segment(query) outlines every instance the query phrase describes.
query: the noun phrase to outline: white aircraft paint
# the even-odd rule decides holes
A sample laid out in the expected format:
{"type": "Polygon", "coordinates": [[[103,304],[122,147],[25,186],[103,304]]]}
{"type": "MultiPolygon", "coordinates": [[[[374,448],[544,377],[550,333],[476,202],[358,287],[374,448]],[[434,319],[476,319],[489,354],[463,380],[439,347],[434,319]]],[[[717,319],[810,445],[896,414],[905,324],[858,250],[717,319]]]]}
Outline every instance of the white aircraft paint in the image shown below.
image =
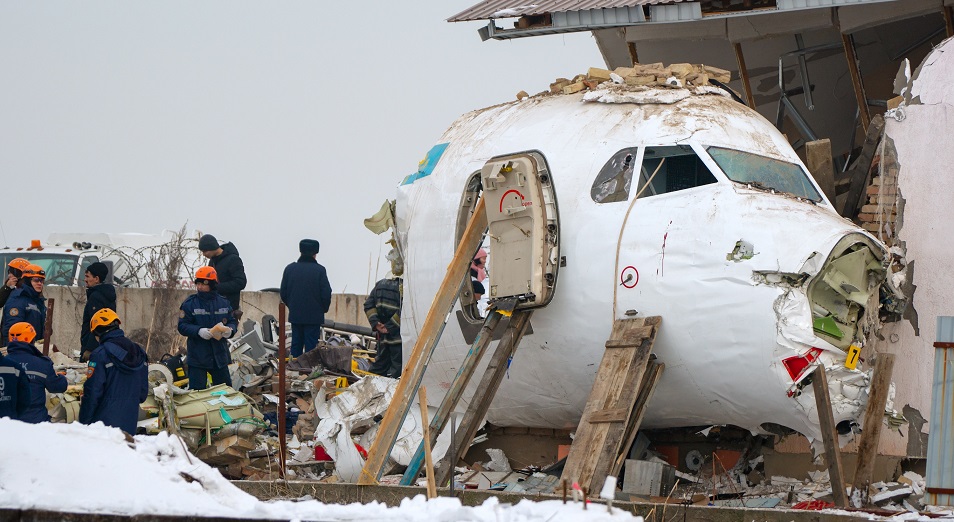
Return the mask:
{"type": "MultiPolygon", "coordinates": [[[[845,367],[846,352],[814,334],[811,306],[806,291],[838,242],[850,236],[869,244],[880,257],[884,247],[864,231],[838,215],[822,194],[817,203],[732,182],[705,151],[709,145],[743,151],[804,167],[783,136],[759,114],[723,95],[643,91],[638,95],[607,88],[582,95],[539,96],[468,113],[456,121],[438,142],[448,144],[430,174],[409,177],[398,191],[396,231],[405,259],[405,289],[402,315],[404,346],[411,347],[456,248],[455,225],[466,181],[492,157],[529,150],[540,151],[547,160],[557,196],[560,219],[561,255],[566,257],[551,304],[533,313],[531,334],[524,338],[487,417],[495,425],[568,428],[577,426],[613,323],[630,311],[664,317],[654,351],[667,368],[644,421],[646,428],[730,423],[757,432],[771,422],[817,438],[818,426],[811,386],[799,389],[781,360],[805,355],[814,347],[828,370],[836,422],[857,419],[865,403],[868,375],[845,367]],[[603,164],[624,147],[689,145],[716,177],[718,183],[637,199],[634,186],[627,201],[598,204],[591,197],[591,187],[603,164]],[[789,286],[779,274],[805,274],[806,282],[789,286]],[[743,254],[731,256],[739,241],[743,254]],[[666,96],[669,103],[652,103],[666,96]]],[[[424,382],[436,403],[447,389],[469,347],[452,315],[429,365],[424,382]]],[[[473,380],[464,399],[471,396],[479,378],[473,380]]]]}

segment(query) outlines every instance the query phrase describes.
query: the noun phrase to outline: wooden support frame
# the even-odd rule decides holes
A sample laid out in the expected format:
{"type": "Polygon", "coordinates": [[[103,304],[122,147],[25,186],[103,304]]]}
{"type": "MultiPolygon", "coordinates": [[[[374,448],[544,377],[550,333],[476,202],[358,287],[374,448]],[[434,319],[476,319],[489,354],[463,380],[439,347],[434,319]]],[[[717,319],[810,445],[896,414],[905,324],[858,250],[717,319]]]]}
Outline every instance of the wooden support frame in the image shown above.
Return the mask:
{"type": "Polygon", "coordinates": [[[468,407],[454,436],[455,443],[448,450],[436,474],[437,483],[443,485],[452,477],[453,468],[469,449],[470,444],[489,410],[490,405],[507,371],[508,362],[515,352],[527,329],[533,309],[514,311],[508,328],[494,352],[482,377],[477,390],[468,407]]]}
{"type": "Polygon", "coordinates": [[[648,368],[657,329],[661,322],[661,317],[652,317],[615,320],[610,338],[605,344],[606,348],[563,470],[561,478],[591,491],[599,491],[617,463],[623,441],[628,439],[627,429],[630,425],[630,418],[635,411],[648,368]]]}
{"type": "Polygon", "coordinates": [[[55,303],[55,298],[47,298],[47,313],[44,325],[43,350],[43,355],[48,356],[52,346],[53,324],[53,314],[55,303]]]}
{"type": "Polygon", "coordinates": [[[862,78],[860,73],[852,35],[842,33],[842,40],[845,54],[859,111],[861,125],[863,129],[867,129],[871,121],[867,100],[862,78]]]}
{"type": "Polygon", "coordinates": [[[733,44],[733,46],[739,70],[740,79],[745,99],[747,104],[750,108],[755,109],[756,107],[749,77],[742,50],[741,43],[737,42],[733,44]]]}
{"type": "Polygon", "coordinates": [[[629,417],[624,435],[623,442],[620,446],[617,458],[610,472],[610,476],[619,476],[627,458],[630,449],[634,443],[646,411],[665,368],[663,363],[651,360],[649,367],[645,373],[640,388],[636,403],[629,417]]]}
{"type": "Polygon", "coordinates": [[[946,32],[946,36],[950,37],[954,36],[954,6],[943,6],[943,14],[945,22],[946,32]]]}
{"type": "Polygon", "coordinates": [[[819,422],[822,434],[833,497],[836,507],[847,507],[848,503],[844,478],[843,468],[831,403],[826,372],[823,365],[819,365],[815,370],[812,380],[819,422]]]}
{"type": "Polygon", "coordinates": [[[419,403],[421,414],[423,434],[423,440],[422,442],[425,462],[426,484],[427,498],[432,499],[437,497],[436,488],[436,484],[434,480],[434,473],[431,450],[428,415],[428,404],[426,394],[426,387],[422,386],[419,390],[419,403]]]}
{"type": "Polygon", "coordinates": [[[488,224],[485,202],[482,197],[477,204],[459,243],[442,282],[420,329],[417,340],[409,356],[408,361],[390,404],[384,416],[357,483],[363,485],[377,484],[400,429],[423,378],[424,373],[445,325],[446,320],[457,300],[461,285],[464,281],[474,254],[478,248],[488,224]]]}
{"type": "Polygon", "coordinates": [[[279,450],[279,472],[282,479],[286,479],[287,464],[286,419],[286,360],[287,356],[286,339],[286,305],[280,301],[278,310],[279,332],[278,363],[279,364],[278,373],[279,380],[278,387],[278,397],[279,401],[277,411],[279,450]]]}
{"type": "Polygon", "coordinates": [[[864,193],[871,180],[871,166],[882,138],[885,123],[882,115],[875,115],[867,129],[866,138],[860,155],[849,173],[850,184],[848,193],[841,211],[842,216],[850,219],[854,217],[865,203],[864,193]]]}
{"type": "Polygon", "coordinates": [[[865,412],[864,423],[858,447],[857,464],[853,481],[853,497],[859,492],[863,505],[869,505],[869,485],[871,484],[883,422],[884,413],[890,387],[892,374],[896,355],[887,353],[878,353],[869,393],[868,401],[865,412]]]}

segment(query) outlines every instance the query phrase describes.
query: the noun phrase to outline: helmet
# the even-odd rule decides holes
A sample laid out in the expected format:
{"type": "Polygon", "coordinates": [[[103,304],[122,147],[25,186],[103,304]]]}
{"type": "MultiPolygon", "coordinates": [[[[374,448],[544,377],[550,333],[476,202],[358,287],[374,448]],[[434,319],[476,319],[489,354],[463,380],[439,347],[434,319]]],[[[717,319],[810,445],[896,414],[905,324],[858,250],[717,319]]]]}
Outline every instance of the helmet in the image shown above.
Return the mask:
{"type": "Polygon", "coordinates": [[[15,258],[8,263],[8,267],[13,268],[22,272],[26,268],[30,265],[30,262],[25,259],[21,258],[15,258]]]}
{"type": "Polygon", "coordinates": [[[30,323],[24,322],[18,322],[11,326],[8,333],[9,341],[20,341],[28,343],[32,343],[36,336],[36,332],[34,328],[30,323]]]}
{"type": "Polygon", "coordinates": [[[94,313],[90,321],[90,331],[95,331],[99,328],[115,324],[120,324],[121,322],[116,312],[108,308],[103,308],[94,313]]]}
{"type": "Polygon", "coordinates": [[[210,266],[203,266],[198,269],[196,273],[195,278],[197,280],[217,281],[217,274],[214,268],[210,266]]]}
{"type": "Polygon", "coordinates": [[[23,269],[23,278],[29,280],[29,279],[39,277],[37,278],[45,279],[46,275],[44,270],[39,265],[31,264],[23,269]]]}

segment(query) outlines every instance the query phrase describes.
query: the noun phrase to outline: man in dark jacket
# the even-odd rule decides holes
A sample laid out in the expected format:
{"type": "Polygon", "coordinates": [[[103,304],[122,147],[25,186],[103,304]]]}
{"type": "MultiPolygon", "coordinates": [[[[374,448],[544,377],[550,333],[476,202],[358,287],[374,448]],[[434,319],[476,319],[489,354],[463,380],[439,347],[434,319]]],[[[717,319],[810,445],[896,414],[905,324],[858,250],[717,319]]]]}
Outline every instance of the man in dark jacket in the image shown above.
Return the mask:
{"type": "Polygon", "coordinates": [[[36,336],[36,331],[29,323],[20,322],[15,324],[10,328],[7,360],[16,363],[21,371],[27,375],[30,387],[31,402],[28,408],[20,414],[19,420],[29,423],[39,423],[49,421],[50,417],[46,405],[46,391],[53,393],[61,393],[67,390],[68,384],[65,376],[55,373],[52,361],[41,353],[32,343],[36,336]]]}
{"type": "Polygon", "coordinates": [[[324,315],[330,308],[332,291],[324,267],[316,261],[316,256],[319,251],[319,242],[311,239],[302,239],[299,248],[301,255],[297,261],[288,265],[284,271],[280,288],[281,299],[289,308],[289,321],[292,325],[291,356],[296,357],[315,348],[320,338],[320,330],[324,322],[324,315]]]}
{"type": "Polygon", "coordinates": [[[376,332],[377,342],[377,351],[374,362],[368,370],[372,373],[393,378],[401,377],[403,363],[402,354],[402,343],[400,329],[400,318],[403,289],[403,282],[401,278],[379,280],[364,303],[364,309],[372,329],[376,332]]]}
{"type": "Polygon", "coordinates": [[[131,435],[135,435],[139,413],[139,405],[148,397],[147,356],[141,346],[126,338],[123,331],[118,327],[121,323],[116,313],[110,309],[101,309],[94,314],[89,328],[101,344],[90,355],[78,421],[84,424],[90,424],[100,421],[106,425],[119,428],[131,435]]]}
{"type": "Polygon", "coordinates": [[[236,332],[237,324],[228,300],[216,292],[217,273],[214,268],[205,266],[198,269],[195,281],[197,293],[187,298],[180,307],[178,326],[178,332],[187,338],[187,354],[189,388],[193,390],[208,388],[208,375],[212,377],[212,385],[223,384],[232,385],[228,364],[232,363],[227,340],[236,332]]]}
{"type": "Polygon", "coordinates": [[[19,419],[21,414],[28,409],[31,401],[30,386],[27,374],[14,362],[0,353],[0,418],[7,417],[14,419],[19,419]]]}
{"type": "Polygon", "coordinates": [[[87,300],[84,309],[81,331],[81,362],[87,362],[90,354],[99,344],[94,336],[90,331],[89,325],[93,315],[96,311],[106,308],[116,311],[116,291],[114,286],[107,281],[109,271],[107,265],[101,262],[89,264],[85,272],[85,277],[87,300]]]}
{"type": "Polygon", "coordinates": [[[218,278],[217,292],[228,300],[232,308],[237,321],[241,319],[242,312],[240,308],[240,292],[248,285],[243,262],[240,257],[237,248],[230,242],[220,245],[214,236],[207,234],[200,237],[198,246],[204,256],[209,259],[208,266],[214,267],[218,278]]]}
{"type": "Polygon", "coordinates": [[[29,261],[22,258],[15,258],[8,263],[7,275],[3,286],[0,286],[0,307],[3,307],[14,290],[20,285],[22,277],[22,273],[25,268],[30,265],[29,261]]]}
{"type": "Polygon", "coordinates": [[[13,291],[4,307],[2,322],[0,326],[0,342],[5,346],[8,338],[10,326],[18,322],[29,322],[37,332],[37,340],[42,340],[46,317],[46,310],[45,299],[42,295],[45,279],[45,271],[40,267],[32,264],[23,270],[23,275],[21,285],[13,291]]]}

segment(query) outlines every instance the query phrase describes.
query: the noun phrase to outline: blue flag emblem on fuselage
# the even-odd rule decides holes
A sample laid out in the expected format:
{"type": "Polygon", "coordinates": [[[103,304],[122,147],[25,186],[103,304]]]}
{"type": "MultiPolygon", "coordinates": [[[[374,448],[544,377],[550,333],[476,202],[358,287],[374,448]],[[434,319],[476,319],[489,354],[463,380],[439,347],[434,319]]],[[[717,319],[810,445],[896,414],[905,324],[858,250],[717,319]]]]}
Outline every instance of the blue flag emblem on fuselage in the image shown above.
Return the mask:
{"type": "Polygon", "coordinates": [[[442,143],[434,146],[428,151],[426,155],[419,163],[417,172],[407,176],[401,184],[408,185],[419,179],[430,175],[433,171],[449,144],[450,143],[442,143]]]}

